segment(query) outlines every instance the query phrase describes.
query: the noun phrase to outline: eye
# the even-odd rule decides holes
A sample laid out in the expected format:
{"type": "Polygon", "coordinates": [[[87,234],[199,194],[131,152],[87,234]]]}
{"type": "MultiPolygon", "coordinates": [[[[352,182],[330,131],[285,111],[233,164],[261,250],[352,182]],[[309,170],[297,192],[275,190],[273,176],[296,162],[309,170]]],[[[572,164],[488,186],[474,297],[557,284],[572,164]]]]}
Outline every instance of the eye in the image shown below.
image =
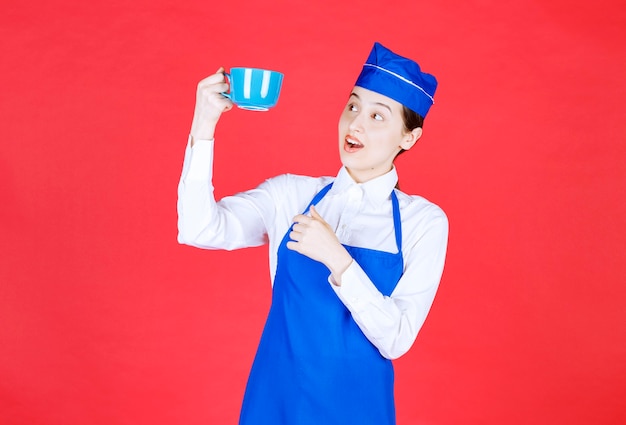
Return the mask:
{"type": "Polygon", "coordinates": [[[373,119],[379,121],[383,121],[383,117],[382,115],[377,113],[373,113],[372,116],[373,119]]]}
{"type": "Polygon", "coordinates": [[[354,104],[349,104],[348,106],[348,110],[352,112],[357,112],[358,110],[357,106],[354,104]]]}

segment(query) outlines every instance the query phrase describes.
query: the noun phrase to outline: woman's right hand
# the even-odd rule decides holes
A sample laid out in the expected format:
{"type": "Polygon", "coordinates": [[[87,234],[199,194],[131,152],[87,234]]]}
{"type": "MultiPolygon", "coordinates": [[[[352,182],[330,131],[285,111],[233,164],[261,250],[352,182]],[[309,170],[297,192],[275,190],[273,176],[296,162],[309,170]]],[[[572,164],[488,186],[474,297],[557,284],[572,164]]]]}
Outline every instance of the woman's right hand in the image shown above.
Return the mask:
{"type": "Polygon", "coordinates": [[[200,81],[197,88],[195,110],[191,130],[192,141],[202,139],[213,139],[216,125],[222,113],[229,110],[233,107],[232,101],[221,94],[228,91],[229,87],[224,74],[224,69],[222,66],[216,73],[200,81]]]}

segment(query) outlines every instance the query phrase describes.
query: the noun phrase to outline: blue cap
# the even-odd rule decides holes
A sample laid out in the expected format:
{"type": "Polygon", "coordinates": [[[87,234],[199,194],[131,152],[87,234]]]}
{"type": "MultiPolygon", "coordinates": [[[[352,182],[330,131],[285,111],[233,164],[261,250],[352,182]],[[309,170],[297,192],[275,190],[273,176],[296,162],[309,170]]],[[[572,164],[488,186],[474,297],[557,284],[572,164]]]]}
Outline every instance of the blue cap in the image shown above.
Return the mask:
{"type": "Polygon", "coordinates": [[[437,85],[437,79],[432,75],[422,72],[419,65],[414,61],[398,55],[376,42],[357,80],[355,85],[378,93],[393,99],[422,116],[425,117],[434,101],[434,95],[437,85]]]}

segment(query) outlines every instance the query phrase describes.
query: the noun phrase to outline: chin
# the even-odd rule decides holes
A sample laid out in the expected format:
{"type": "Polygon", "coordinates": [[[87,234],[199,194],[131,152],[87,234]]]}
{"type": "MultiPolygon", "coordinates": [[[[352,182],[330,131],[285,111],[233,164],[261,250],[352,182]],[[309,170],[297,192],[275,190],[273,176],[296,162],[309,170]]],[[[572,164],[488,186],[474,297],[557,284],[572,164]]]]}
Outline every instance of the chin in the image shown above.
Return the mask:
{"type": "Polygon", "coordinates": [[[355,166],[356,165],[354,160],[347,155],[346,153],[342,152],[340,152],[340,160],[343,166],[347,168],[350,168],[355,166]]]}

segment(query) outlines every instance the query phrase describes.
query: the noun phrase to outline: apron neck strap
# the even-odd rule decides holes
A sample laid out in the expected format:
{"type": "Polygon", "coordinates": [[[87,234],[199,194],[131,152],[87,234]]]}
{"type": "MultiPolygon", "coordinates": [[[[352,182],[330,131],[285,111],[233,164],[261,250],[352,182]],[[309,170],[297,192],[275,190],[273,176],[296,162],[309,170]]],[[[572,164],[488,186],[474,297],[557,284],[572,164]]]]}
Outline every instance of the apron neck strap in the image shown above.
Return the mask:
{"type": "Polygon", "coordinates": [[[398,252],[402,252],[402,239],[401,220],[399,204],[395,189],[393,189],[391,195],[393,214],[395,235],[398,252]]]}
{"type": "Polygon", "coordinates": [[[331,188],[333,184],[333,182],[331,182],[317,193],[309,204],[306,208],[303,213],[304,214],[308,213],[309,210],[312,205],[317,205],[317,204],[325,195],[331,188]]]}

